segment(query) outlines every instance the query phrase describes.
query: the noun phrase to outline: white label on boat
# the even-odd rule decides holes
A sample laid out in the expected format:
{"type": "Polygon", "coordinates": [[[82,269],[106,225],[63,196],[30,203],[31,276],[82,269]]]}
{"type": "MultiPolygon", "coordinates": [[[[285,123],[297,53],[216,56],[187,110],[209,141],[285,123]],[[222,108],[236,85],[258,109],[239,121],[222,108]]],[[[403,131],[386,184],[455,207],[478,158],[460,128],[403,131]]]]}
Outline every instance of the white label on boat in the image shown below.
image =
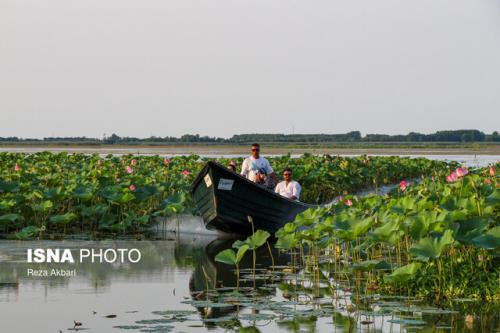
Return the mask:
{"type": "Polygon", "coordinates": [[[218,189],[221,190],[225,190],[229,191],[231,190],[234,183],[234,180],[230,179],[227,179],[221,178],[219,181],[218,185],[218,189]]]}
{"type": "Polygon", "coordinates": [[[212,181],[209,174],[207,174],[206,176],[205,174],[204,180],[207,188],[211,186],[212,185],[212,181]]]}

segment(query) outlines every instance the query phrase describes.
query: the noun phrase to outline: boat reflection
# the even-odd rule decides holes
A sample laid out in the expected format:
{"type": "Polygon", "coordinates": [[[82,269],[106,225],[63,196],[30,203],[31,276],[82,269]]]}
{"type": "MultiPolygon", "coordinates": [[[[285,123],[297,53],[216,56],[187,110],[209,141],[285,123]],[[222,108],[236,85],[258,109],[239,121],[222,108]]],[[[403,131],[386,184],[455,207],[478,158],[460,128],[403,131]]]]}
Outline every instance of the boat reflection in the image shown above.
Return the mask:
{"type": "Polygon", "coordinates": [[[193,300],[208,301],[205,307],[196,307],[204,318],[219,318],[241,310],[245,303],[256,302],[263,298],[276,295],[276,286],[270,286],[280,278],[272,273],[272,267],[288,265],[290,260],[290,256],[273,248],[270,254],[268,246],[263,246],[256,250],[257,263],[255,269],[255,279],[253,269],[253,255],[251,250],[247,252],[239,265],[240,275],[239,288],[237,289],[237,278],[235,267],[215,261],[215,256],[220,252],[230,248],[235,240],[220,240],[216,239],[207,245],[196,263],[189,283],[189,287],[193,300]],[[227,306],[222,306],[221,299],[227,301],[227,306]],[[216,306],[210,307],[211,303],[216,302],[216,306]]]}

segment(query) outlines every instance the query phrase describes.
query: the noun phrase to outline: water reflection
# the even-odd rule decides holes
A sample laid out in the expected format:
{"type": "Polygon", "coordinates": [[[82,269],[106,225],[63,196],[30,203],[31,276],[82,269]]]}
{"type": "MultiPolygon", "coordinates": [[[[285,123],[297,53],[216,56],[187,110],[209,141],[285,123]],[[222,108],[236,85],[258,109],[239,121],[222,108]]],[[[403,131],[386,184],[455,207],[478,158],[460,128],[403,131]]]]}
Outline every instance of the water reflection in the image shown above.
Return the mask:
{"type": "Polygon", "coordinates": [[[84,281],[93,286],[97,292],[104,292],[114,280],[155,281],[172,281],[173,274],[176,269],[190,266],[203,250],[203,246],[212,240],[200,238],[195,241],[188,243],[178,243],[171,241],[124,241],[120,240],[86,241],[0,241],[0,256],[2,263],[0,270],[0,285],[42,283],[56,287],[67,286],[73,279],[60,276],[52,276],[47,279],[41,279],[28,274],[28,268],[35,271],[56,269],[60,270],[76,270],[76,280],[84,281]],[[137,248],[141,254],[141,260],[137,263],[132,263],[126,260],[122,264],[118,259],[115,263],[101,262],[95,257],[96,262],[92,262],[90,258],[85,258],[81,263],[78,258],[80,249],[93,249],[96,253],[100,249],[132,249],[137,248]],[[70,249],[76,263],[27,263],[27,249],[70,249]]]}
{"type": "Polygon", "coordinates": [[[233,298],[232,303],[237,303],[236,305],[225,307],[210,307],[209,305],[204,307],[196,307],[209,326],[213,326],[213,322],[205,319],[222,317],[246,307],[240,304],[247,300],[248,293],[256,288],[260,293],[250,295],[258,298],[263,296],[268,297],[276,294],[276,287],[268,287],[277,281],[277,276],[270,275],[268,276],[263,275],[271,265],[288,265],[290,260],[289,256],[273,248],[271,254],[266,246],[257,249],[256,254],[258,261],[256,267],[256,275],[254,281],[252,255],[250,250],[239,265],[241,276],[238,290],[236,289],[237,283],[237,277],[234,267],[215,261],[215,256],[220,252],[231,247],[234,240],[215,240],[205,246],[204,250],[196,264],[188,286],[194,300],[209,300],[220,299],[212,291],[214,290],[222,296],[233,298]]]}
{"type": "Polygon", "coordinates": [[[127,327],[125,332],[164,331],[204,332],[208,329],[215,332],[231,331],[250,332],[416,332],[498,332],[500,326],[498,307],[462,300],[446,306],[444,310],[404,298],[375,298],[371,300],[350,301],[349,294],[333,301],[327,289],[324,298],[311,297],[311,286],[297,274],[293,274],[284,266],[289,265],[290,257],[274,250],[271,256],[266,246],[257,251],[258,262],[254,289],[251,252],[241,262],[242,278],[239,292],[235,291],[236,277],[233,267],[213,261],[217,253],[231,246],[232,242],[196,236],[175,241],[127,241],[115,240],[95,242],[73,241],[0,241],[0,331],[5,332],[64,332],[73,327],[73,320],[82,321],[82,328],[97,332],[118,332],[127,327]],[[67,248],[77,251],[81,248],[138,248],[142,254],[142,260],[136,264],[81,263],[69,264],[26,264],[26,248],[67,248]],[[77,269],[77,276],[70,278],[59,277],[41,278],[29,277],[26,273],[27,268],[48,269],[54,267],[62,269],[77,269]],[[349,303],[355,307],[357,311],[349,311],[349,303]],[[379,308],[379,312],[372,311],[375,306],[379,308]],[[275,269],[269,268],[274,260],[275,269]]]}

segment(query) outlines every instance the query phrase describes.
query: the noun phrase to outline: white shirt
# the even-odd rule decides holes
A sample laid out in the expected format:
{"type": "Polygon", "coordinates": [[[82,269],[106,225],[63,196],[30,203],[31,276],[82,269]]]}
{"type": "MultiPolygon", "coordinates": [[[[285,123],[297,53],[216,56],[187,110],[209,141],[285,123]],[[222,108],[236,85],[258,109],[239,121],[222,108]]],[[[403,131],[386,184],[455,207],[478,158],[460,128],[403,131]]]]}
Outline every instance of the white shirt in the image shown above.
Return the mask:
{"type": "Polygon", "coordinates": [[[281,195],[290,199],[293,195],[294,196],[298,199],[295,200],[299,200],[300,197],[301,187],[299,183],[293,180],[287,184],[286,181],[282,181],[276,186],[275,191],[277,193],[281,195]]]}
{"type": "Polygon", "coordinates": [[[273,170],[268,160],[263,157],[256,159],[252,156],[247,158],[243,162],[242,166],[241,175],[252,181],[256,182],[256,176],[259,169],[264,169],[268,175],[273,172],[273,170]]]}

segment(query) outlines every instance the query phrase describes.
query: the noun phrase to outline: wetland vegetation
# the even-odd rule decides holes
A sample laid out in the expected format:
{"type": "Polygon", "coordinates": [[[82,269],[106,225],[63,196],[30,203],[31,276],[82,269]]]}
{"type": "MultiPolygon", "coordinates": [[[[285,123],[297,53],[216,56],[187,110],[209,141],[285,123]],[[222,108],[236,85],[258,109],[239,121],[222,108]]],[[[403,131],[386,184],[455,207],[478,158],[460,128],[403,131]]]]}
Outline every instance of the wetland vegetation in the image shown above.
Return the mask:
{"type": "MultiPolygon", "coordinates": [[[[169,158],[158,156],[109,155],[104,157],[94,155],[42,152],[33,154],[11,153],[0,153],[0,232],[13,239],[23,239],[80,233],[99,234],[131,234],[145,232],[154,218],[194,210],[189,194],[190,184],[207,160],[195,155],[169,158]]],[[[293,158],[289,155],[269,158],[276,171],[288,167],[294,168],[294,176],[303,186],[302,201],[313,203],[324,203],[341,194],[355,192],[367,187],[375,187],[396,182],[400,180],[447,172],[452,166],[440,161],[432,161],[422,158],[382,157],[369,157],[365,156],[348,158],[335,156],[315,156],[306,154],[299,158],[293,158]]],[[[219,162],[226,164],[229,159],[221,158],[219,162]]],[[[240,166],[242,159],[238,158],[236,162],[240,166]]]]}
{"type": "Polygon", "coordinates": [[[403,180],[396,189],[384,196],[368,196],[360,198],[348,195],[342,198],[335,204],[324,208],[310,209],[297,216],[295,222],[287,224],[277,232],[277,248],[298,253],[298,261],[304,268],[303,272],[316,288],[319,295],[321,286],[332,291],[332,285],[343,281],[345,290],[353,290],[358,297],[379,293],[426,297],[438,302],[460,298],[469,298],[500,301],[500,189],[495,165],[487,168],[470,170],[461,166],[446,176],[440,173],[425,178],[416,185],[403,180]]]}
{"type": "MultiPolygon", "coordinates": [[[[171,285],[173,290],[163,290],[163,296],[176,301],[162,308],[155,298],[155,308],[147,312],[149,301],[140,297],[137,311],[122,306],[109,317],[96,318],[88,307],[89,317],[83,317],[83,329],[89,321],[100,328],[138,332],[169,332],[181,328],[185,331],[205,330],[251,332],[283,330],[293,332],[335,330],[348,333],[360,329],[374,332],[413,331],[492,332],[499,328],[498,306],[500,299],[500,237],[498,163],[484,168],[467,168],[456,163],[448,163],[420,158],[315,156],[306,154],[298,158],[283,156],[269,158],[275,169],[293,167],[295,176],[304,186],[303,201],[330,203],[323,207],[306,211],[273,235],[256,229],[248,239],[211,242],[193,252],[185,249],[177,238],[166,242],[178,244],[168,263],[164,265],[165,254],[155,248],[165,242],[140,242],[153,254],[137,268],[142,282],[155,275],[156,270],[190,275],[189,284],[185,278],[171,285]],[[357,196],[356,191],[397,183],[396,187],[385,195],[357,196]]],[[[112,237],[141,238],[155,218],[193,211],[192,202],[188,194],[191,182],[207,160],[194,155],[169,158],[158,156],[106,156],[44,152],[35,154],[0,153],[0,229],[7,238],[27,240],[23,242],[1,241],[0,256],[10,262],[1,272],[0,296],[24,282],[18,258],[10,253],[9,247],[24,247],[43,238],[63,238],[82,233],[89,238],[101,235],[112,237]]],[[[113,273],[133,280],[126,289],[135,290],[134,267],[88,266],[81,272],[95,272],[91,282],[97,288],[103,278],[109,286],[113,273]]],[[[109,289],[109,300],[120,298],[109,289]]],[[[159,293],[143,285],[151,296],[159,293]]],[[[219,162],[226,164],[229,159],[221,158],[219,162]]],[[[57,241],[44,245],[55,247],[57,241]]]]}

